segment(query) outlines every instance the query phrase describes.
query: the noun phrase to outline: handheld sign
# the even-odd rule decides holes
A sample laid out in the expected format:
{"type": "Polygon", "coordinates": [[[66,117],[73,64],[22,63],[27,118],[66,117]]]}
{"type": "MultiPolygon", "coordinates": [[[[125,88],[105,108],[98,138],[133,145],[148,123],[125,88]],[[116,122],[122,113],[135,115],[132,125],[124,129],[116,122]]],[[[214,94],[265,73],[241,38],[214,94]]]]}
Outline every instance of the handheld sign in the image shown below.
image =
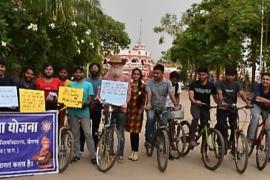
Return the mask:
{"type": "Polygon", "coordinates": [[[126,104],[127,95],[128,87],[128,83],[126,82],[112,81],[106,80],[102,80],[100,97],[105,100],[106,103],[118,106],[120,106],[124,104],[126,104]]]}
{"type": "Polygon", "coordinates": [[[73,88],[62,86],[60,86],[59,89],[58,98],[58,102],[60,103],[64,103],[67,107],[80,108],[82,107],[83,93],[83,89],[73,88]]]}
{"type": "Polygon", "coordinates": [[[0,107],[18,107],[18,101],[17,90],[16,86],[0,86],[0,107]]]}
{"type": "Polygon", "coordinates": [[[45,98],[44,91],[40,90],[33,90],[23,89],[19,89],[20,101],[20,112],[45,112],[45,98]]]}

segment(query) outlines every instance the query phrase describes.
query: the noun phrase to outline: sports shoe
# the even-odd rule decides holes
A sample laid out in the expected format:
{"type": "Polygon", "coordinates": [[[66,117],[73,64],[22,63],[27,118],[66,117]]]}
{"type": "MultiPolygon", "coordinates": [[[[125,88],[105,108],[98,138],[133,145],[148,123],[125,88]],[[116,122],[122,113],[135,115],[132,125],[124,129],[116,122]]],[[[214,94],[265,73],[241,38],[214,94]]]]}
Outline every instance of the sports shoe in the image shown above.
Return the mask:
{"type": "Polygon", "coordinates": [[[94,158],[95,159],[91,159],[91,163],[94,165],[98,164],[97,163],[96,159],[94,158]]]}
{"type": "Polygon", "coordinates": [[[174,158],[170,153],[168,159],[170,160],[174,160],[174,158]]]}
{"type": "Polygon", "coordinates": [[[72,162],[76,162],[80,160],[80,157],[76,157],[76,156],[70,161],[72,162]]]}
{"type": "Polygon", "coordinates": [[[152,146],[151,143],[147,142],[145,142],[144,145],[146,148],[150,148],[152,146]]]}
{"type": "Polygon", "coordinates": [[[197,147],[197,142],[193,140],[194,141],[190,141],[189,146],[192,150],[196,145],[197,147]]]}

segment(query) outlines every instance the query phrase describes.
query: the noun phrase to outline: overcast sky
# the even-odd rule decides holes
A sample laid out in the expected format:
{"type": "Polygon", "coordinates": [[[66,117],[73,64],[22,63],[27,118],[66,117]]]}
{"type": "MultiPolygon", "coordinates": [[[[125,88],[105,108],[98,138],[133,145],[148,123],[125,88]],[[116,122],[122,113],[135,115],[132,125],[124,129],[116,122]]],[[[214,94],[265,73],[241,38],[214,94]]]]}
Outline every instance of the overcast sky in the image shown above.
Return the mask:
{"type": "Polygon", "coordinates": [[[103,10],[106,14],[111,16],[115,19],[124,23],[125,23],[127,33],[128,33],[131,40],[131,46],[132,48],[139,38],[140,18],[142,18],[142,43],[146,45],[146,49],[150,52],[155,60],[159,59],[161,56],[161,51],[165,51],[172,46],[171,45],[172,39],[168,36],[165,37],[165,42],[163,45],[159,45],[158,42],[160,35],[153,32],[153,28],[159,25],[161,17],[168,13],[173,13],[179,15],[179,16],[189,8],[190,8],[193,3],[201,2],[201,0],[101,0],[101,5],[103,10]]]}

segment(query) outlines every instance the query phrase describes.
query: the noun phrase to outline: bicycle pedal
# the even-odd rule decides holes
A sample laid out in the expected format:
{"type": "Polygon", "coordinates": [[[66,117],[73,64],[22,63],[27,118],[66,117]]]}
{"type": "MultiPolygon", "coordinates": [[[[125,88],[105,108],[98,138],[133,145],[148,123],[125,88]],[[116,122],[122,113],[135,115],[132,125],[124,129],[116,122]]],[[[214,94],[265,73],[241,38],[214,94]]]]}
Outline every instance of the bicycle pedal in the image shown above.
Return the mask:
{"type": "Polygon", "coordinates": [[[100,137],[100,135],[103,133],[101,132],[95,132],[95,136],[100,137]]]}

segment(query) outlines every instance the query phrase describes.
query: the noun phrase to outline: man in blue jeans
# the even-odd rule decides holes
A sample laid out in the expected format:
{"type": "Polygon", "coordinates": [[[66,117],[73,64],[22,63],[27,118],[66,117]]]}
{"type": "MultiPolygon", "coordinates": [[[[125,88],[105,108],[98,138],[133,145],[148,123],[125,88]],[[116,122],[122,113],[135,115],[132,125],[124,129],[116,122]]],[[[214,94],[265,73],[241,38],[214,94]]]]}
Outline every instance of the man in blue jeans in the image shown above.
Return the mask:
{"type": "Polygon", "coordinates": [[[151,146],[152,139],[154,127],[154,125],[155,109],[166,109],[166,101],[168,94],[174,105],[174,110],[179,110],[180,108],[179,104],[176,100],[174,96],[174,92],[170,81],[163,78],[164,72],[164,66],[160,64],[157,64],[154,68],[153,70],[154,74],[154,78],[149,80],[147,83],[146,87],[147,95],[147,101],[145,109],[146,109],[147,113],[147,118],[145,136],[145,146],[151,146]]]}
{"type": "Polygon", "coordinates": [[[251,110],[251,119],[248,130],[248,139],[250,143],[254,141],[255,139],[255,134],[258,123],[258,121],[261,115],[267,116],[268,114],[267,120],[266,127],[269,128],[270,118],[269,112],[270,100],[270,73],[263,73],[261,76],[261,83],[254,86],[254,99],[257,101],[253,104],[253,108],[251,110]]]}

